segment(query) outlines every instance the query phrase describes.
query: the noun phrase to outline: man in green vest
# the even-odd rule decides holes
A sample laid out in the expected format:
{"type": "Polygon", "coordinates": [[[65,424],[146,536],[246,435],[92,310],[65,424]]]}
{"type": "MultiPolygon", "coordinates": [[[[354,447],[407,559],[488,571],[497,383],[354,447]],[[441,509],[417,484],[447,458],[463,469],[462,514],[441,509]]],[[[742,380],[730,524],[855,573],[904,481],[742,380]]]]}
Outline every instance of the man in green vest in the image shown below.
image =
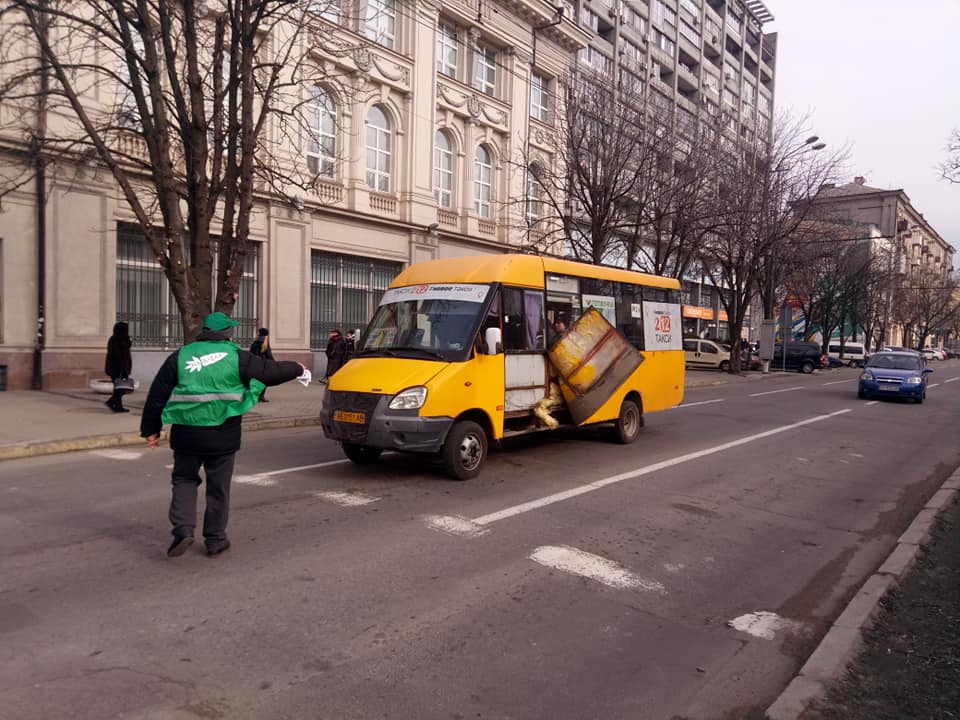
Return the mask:
{"type": "Polygon", "coordinates": [[[216,556],[231,547],[226,535],[230,487],[235,455],[241,444],[241,416],[255,405],[266,386],[278,385],[301,376],[305,368],[298,362],[276,361],[241,350],[232,340],[232,328],[240,324],[221,312],[208,314],[196,341],[169,355],[151,385],[141,420],[141,434],[151,446],[158,447],[162,424],[170,424],[170,444],[173,451],[172,494],[169,516],[174,538],[166,553],[171,557],[181,556],[193,543],[196,520],[197,491],[201,482],[200,469],[204,468],[206,479],[206,509],[202,526],[207,555],[216,556]]]}

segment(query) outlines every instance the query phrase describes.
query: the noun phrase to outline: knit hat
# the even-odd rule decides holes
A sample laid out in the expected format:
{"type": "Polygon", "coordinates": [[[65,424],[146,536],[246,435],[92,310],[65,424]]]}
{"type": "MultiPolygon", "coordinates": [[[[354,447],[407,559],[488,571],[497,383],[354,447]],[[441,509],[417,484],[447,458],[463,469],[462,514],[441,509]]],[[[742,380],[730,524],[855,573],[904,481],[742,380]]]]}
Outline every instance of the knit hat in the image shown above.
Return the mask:
{"type": "Polygon", "coordinates": [[[228,316],[221,312],[212,312],[204,320],[203,329],[210,330],[216,332],[221,332],[240,325],[238,321],[233,320],[228,316]]]}

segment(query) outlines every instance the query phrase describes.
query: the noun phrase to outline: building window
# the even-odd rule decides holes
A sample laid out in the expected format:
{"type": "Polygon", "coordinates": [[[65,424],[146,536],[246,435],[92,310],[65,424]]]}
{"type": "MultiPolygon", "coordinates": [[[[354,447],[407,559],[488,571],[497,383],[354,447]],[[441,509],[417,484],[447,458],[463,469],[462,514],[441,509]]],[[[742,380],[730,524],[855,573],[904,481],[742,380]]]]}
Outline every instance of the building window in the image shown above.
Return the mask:
{"type": "Polygon", "coordinates": [[[700,33],[684,20],[680,24],[679,30],[681,35],[698,48],[701,48],[701,38],[700,33]]]}
{"type": "Polygon", "coordinates": [[[755,103],[756,86],[745,79],[743,83],[743,101],[745,106],[753,107],[755,103]]]}
{"type": "Polygon", "coordinates": [[[720,93],[720,80],[717,76],[705,71],[702,80],[704,87],[718,94],[720,93]]]}
{"type": "Polygon", "coordinates": [[[628,5],[623,5],[622,7],[624,23],[633,28],[634,30],[642,35],[645,35],[646,29],[646,21],[638,12],[628,5]]]}
{"type": "Polygon", "coordinates": [[[490,96],[494,96],[496,88],[496,54],[494,50],[488,47],[481,46],[476,49],[474,59],[474,72],[473,87],[490,96]]]}
{"type": "Polygon", "coordinates": [[[315,350],[325,349],[330,331],[338,329],[345,333],[350,329],[364,328],[372,315],[383,293],[402,268],[401,263],[377,260],[318,251],[311,251],[311,281],[310,288],[311,322],[310,345],[315,350]]]}
{"type": "Polygon", "coordinates": [[[336,24],[340,24],[341,14],[341,0],[312,0],[308,6],[310,11],[316,13],[321,17],[336,24]]]}
{"type": "Polygon", "coordinates": [[[611,59],[592,46],[580,50],[578,57],[580,62],[590,66],[596,71],[600,73],[612,73],[613,63],[611,59]]]}
{"type": "Polygon", "coordinates": [[[598,29],[599,23],[599,16],[592,12],[592,11],[585,6],[581,8],[580,24],[584,27],[593,30],[595,33],[598,29]]]}
{"type": "Polygon", "coordinates": [[[700,7],[698,3],[694,0],[680,0],[680,5],[686,10],[696,17],[699,17],[700,11],[700,7]]]}
{"type": "Polygon", "coordinates": [[[537,175],[537,169],[532,166],[527,169],[526,188],[525,216],[529,227],[536,225],[541,216],[541,209],[542,187],[537,175]]]}
{"type": "Polygon", "coordinates": [[[674,27],[677,25],[677,16],[676,11],[669,7],[661,0],[654,0],[651,4],[651,15],[654,22],[661,24],[666,23],[674,27]]]}
{"type": "Polygon", "coordinates": [[[491,218],[492,164],[490,151],[483,145],[479,145],[476,152],[474,169],[475,211],[481,218],[491,218]]]}
{"type": "Polygon", "coordinates": [[[367,4],[365,28],[367,37],[384,46],[393,49],[395,45],[396,21],[396,0],[367,0],[367,4]]]}
{"type": "Polygon", "coordinates": [[[665,34],[657,30],[653,30],[653,35],[654,43],[663,51],[673,57],[675,52],[675,42],[665,34]]]}
{"type": "Polygon", "coordinates": [[[306,153],[308,169],[311,174],[327,177],[333,177],[335,168],[336,150],[336,108],[328,92],[316,85],[309,89],[310,96],[307,106],[307,142],[306,153]]]}
{"type": "Polygon", "coordinates": [[[457,74],[458,52],[457,34],[455,29],[449,25],[442,23],[438,27],[437,54],[437,70],[441,73],[455,79],[457,74]]]}
{"type": "Polygon", "coordinates": [[[771,109],[771,104],[770,99],[766,96],[760,93],[758,100],[758,108],[760,113],[765,116],[769,117],[771,109]]]}
{"type": "Polygon", "coordinates": [[[536,119],[546,122],[549,114],[549,101],[548,80],[542,75],[533,71],[531,78],[531,99],[530,116],[536,119]]]}
{"type": "Polygon", "coordinates": [[[453,172],[453,156],[451,144],[448,136],[443,130],[437,130],[435,137],[434,183],[435,196],[439,206],[445,208],[452,208],[453,172]]]}
{"type": "Polygon", "coordinates": [[[738,105],[738,99],[736,95],[731,91],[724,88],[722,98],[724,103],[732,108],[737,109],[738,105]]]}
{"type": "MultiPolygon", "coordinates": [[[[117,321],[128,322],[134,346],[155,349],[167,349],[179,346],[183,341],[183,331],[180,313],[163,270],[158,263],[146,237],[138,225],[128,223],[117,223],[116,297],[117,321]]],[[[231,316],[241,324],[234,333],[235,340],[248,346],[256,336],[258,325],[258,269],[259,243],[248,242],[238,289],[239,295],[231,316]]],[[[217,247],[213,238],[213,288],[217,287],[217,247]]]]}
{"type": "Polygon", "coordinates": [[[374,106],[369,109],[366,126],[367,140],[367,169],[366,176],[367,184],[370,188],[383,192],[391,192],[391,153],[392,137],[390,123],[384,112],[378,106],[374,106]]]}

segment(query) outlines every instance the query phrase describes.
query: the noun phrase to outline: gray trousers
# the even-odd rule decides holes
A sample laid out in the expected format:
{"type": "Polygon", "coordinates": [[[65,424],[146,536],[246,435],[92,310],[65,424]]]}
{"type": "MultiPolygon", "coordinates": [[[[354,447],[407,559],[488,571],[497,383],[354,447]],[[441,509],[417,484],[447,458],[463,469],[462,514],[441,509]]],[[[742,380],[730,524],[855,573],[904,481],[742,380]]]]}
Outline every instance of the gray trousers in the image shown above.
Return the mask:
{"type": "Polygon", "coordinates": [[[173,527],[172,532],[176,537],[193,536],[196,525],[197,503],[197,491],[201,482],[200,469],[204,468],[206,479],[206,506],[203,525],[203,537],[208,544],[225,540],[229,509],[230,484],[234,467],[235,453],[220,455],[196,455],[174,451],[174,465],[172,473],[172,497],[169,513],[169,519],[173,527]]]}

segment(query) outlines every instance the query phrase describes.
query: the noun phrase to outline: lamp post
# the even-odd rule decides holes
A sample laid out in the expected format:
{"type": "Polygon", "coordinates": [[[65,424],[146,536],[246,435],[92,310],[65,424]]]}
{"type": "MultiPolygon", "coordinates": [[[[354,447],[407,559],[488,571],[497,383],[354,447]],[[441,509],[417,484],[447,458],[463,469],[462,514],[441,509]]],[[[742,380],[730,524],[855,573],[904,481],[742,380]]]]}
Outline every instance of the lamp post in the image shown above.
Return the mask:
{"type": "MultiPolygon", "coordinates": [[[[767,260],[767,270],[765,279],[766,293],[766,302],[764,308],[765,317],[761,329],[761,358],[763,362],[762,372],[769,373],[769,364],[774,355],[776,318],[777,255],[778,247],[783,238],[778,234],[771,239],[767,260]]],[[[767,214],[771,201],[778,204],[776,213],[780,212],[781,192],[777,192],[773,198],[769,196],[772,179],[789,168],[784,165],[804,152],[816,152],[827,147],[817,135],[812,135],[797,146],[784,154],[772,169],[769,176],[764,183],[764,202],[762,212],[767,214]]],[[[786,364],[786,345],[789,339],[786,318],[786,297],[781,307],[781,340],[783,369],[786,364]]]]}

